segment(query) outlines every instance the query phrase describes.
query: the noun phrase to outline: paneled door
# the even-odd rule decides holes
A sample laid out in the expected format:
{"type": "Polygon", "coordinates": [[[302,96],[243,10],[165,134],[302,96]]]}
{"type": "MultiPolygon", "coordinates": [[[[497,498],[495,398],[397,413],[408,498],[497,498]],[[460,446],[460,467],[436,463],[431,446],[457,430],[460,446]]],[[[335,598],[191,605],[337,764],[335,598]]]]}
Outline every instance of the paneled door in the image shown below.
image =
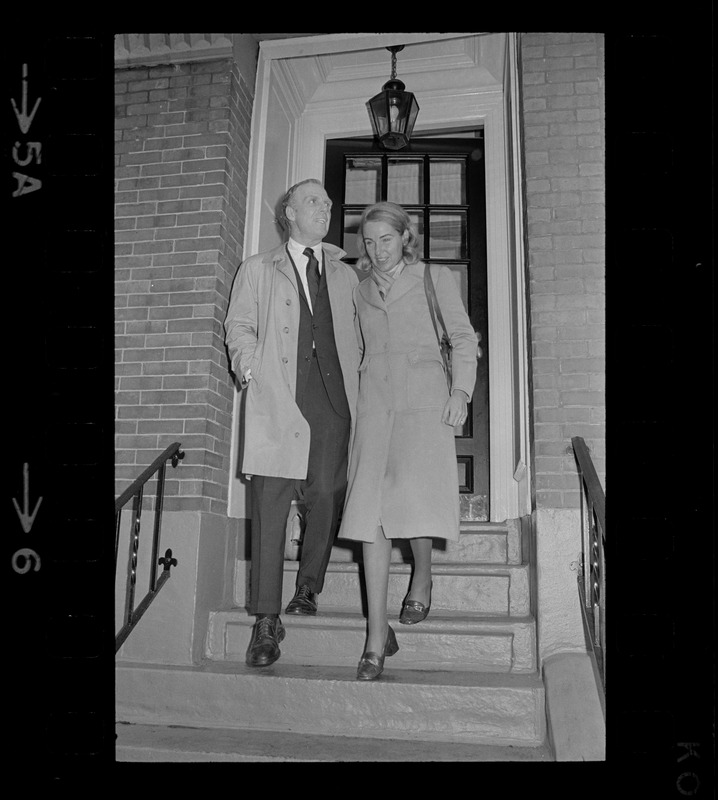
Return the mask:
{"type": "Polygon", "coordinates": [[[423,262],[448,266],[453,273],[475,330],[480,333],[483,356],[478,362],[476,387],[470,405],[470,413],[463,429],[457,429],[456,442],[462,520],[489,521],[489,456],[488,357],[485,176],[483,139],[476,138],[417,138],[401,151],[386,151],[370,139],[336,139],[327,141],[325,169],[325,187],[334,204],[328,240],[347,251],[346,261],[353,265],[358,257],[358,224],[363,210],[367,205],[386,200],[402,205],[415,223],[423,250],[423,262]]]}

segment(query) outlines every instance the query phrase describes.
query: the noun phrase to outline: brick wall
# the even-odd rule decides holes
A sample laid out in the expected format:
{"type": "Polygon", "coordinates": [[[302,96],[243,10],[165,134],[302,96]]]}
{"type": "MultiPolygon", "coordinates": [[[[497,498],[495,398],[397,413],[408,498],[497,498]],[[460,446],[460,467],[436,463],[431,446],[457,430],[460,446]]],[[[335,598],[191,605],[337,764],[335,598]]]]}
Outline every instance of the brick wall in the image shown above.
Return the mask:
{"type": "Polygon", "coordinates": [[[172,441],[180,441],[186,454],[182,465],[168,470],[164,508],[171,510],[203,510],[226,514],[233,389],[229,377],[222,325],[226,311],[231,282],[242,254],[252,95],[231,60],[120,69],[116,73],[116,488],[117,494],[172,441]]]}
{"type": "Polygon", "coordinates": [[[569,439],[577,435],[585,438],[603,486],[605,482],[605,284],[604,97],[603,34],[588,33],[531,33],[522,35],[522,71],[533,384],[533,423],[536,503],[539,508],[578,508],[579,488],[569,439]]]}

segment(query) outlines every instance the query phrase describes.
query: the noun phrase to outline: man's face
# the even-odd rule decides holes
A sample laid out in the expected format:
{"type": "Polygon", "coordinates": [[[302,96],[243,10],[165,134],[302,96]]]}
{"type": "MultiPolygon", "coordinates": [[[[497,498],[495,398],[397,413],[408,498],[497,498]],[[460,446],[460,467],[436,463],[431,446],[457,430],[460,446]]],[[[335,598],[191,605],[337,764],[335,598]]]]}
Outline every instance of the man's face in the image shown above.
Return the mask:
{"type": "Polygon", "coordinates": [[[331,201],[322,185],[314,183],[305,183],[298,187],[293,196],[291,204],[286,208],[286,214],[290,222],[292,238],[301,244],[309,246],[314,246],[324,239],[328,232],[331,215],[331,201]]]}

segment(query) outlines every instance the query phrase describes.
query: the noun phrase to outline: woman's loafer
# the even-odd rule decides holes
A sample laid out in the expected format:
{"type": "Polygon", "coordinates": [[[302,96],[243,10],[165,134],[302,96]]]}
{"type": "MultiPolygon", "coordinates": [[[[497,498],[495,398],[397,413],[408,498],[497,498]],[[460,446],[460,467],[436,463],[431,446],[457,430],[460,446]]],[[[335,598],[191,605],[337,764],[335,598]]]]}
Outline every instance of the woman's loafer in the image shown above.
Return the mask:
{"type": "Polygon", "coordinates": [[[381,655],[371,651],[365,651],[362,656],[358,665],[357,674],[357,680],[362,680],[369,681],[377,679],[383,671],[385,657],[394,655],[398,651],[399,647],[395,634],[391,626],[388,626],[387,637],[383,653],[381,655]]]}
{"type": "Polygon", "coordinates": [[[428,615],[432,604],[426,605],[418,601],[407,600],[403,604],[399,621],[402,624],[415,624],[424,620],[428,615]]]}
{"type": "MultiPolygon", "coordinates": [[[[428,606],[416,600],[405,600],[402,606],[399,622],[403,624],[415,624],[422,621],[428,616],[431,606],[431,596],[428,606]]],[[[432,583],[432,591],[433,589],[433,581],[432,583]]]]}

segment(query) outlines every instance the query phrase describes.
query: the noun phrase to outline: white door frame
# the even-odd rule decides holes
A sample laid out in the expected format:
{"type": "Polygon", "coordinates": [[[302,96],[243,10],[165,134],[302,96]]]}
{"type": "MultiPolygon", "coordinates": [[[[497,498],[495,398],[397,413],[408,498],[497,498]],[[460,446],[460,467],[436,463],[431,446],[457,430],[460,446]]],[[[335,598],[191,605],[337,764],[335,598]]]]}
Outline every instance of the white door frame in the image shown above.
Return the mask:
{"type": "MultiPolygon", "coordinates": [[[[371,34],[339,34],[263,42],[260,47],[252,128],[244,251],[247,256],[267,247],[276,228],[270,209],[286,187],[309,176],[323,179],[326,139],[367,135],[371,130],[365,103],[388,77],[389,54],[385,76],[367,75],[331,83],[331,94],[317,92],[312,98],[303,98],[301,82],[294,79],[293,59],[337,53],[386,47],[390,45],[435,42],[462,38],[479,53],[479,39],[496,80],[455,81],[456,71],[441,69],[399,76],[417,96],[420,107],[416,130],[437,131],[471,127],[484,127],[486,170],[488,326],[491,358],[489,362],[490,498],[491,521],[501,521],[529,513],[528,398],[525,300],[523,270],[523,252],[520,206],[520,132],[507,116],[505,98],[509,91],[517,104],[518,71],[516,34],[371,34]],[[520,419],[515,419],[515,392],[519,392],[520,419]],[[512,319],[512,303],[518,319],[512,319]]],[[[248,517],[245,484],[230,477],[229,516],[248,517]]],[[[233,422],[231,464],[235,466],[239,402],[236,395],[233,422]]]]}

